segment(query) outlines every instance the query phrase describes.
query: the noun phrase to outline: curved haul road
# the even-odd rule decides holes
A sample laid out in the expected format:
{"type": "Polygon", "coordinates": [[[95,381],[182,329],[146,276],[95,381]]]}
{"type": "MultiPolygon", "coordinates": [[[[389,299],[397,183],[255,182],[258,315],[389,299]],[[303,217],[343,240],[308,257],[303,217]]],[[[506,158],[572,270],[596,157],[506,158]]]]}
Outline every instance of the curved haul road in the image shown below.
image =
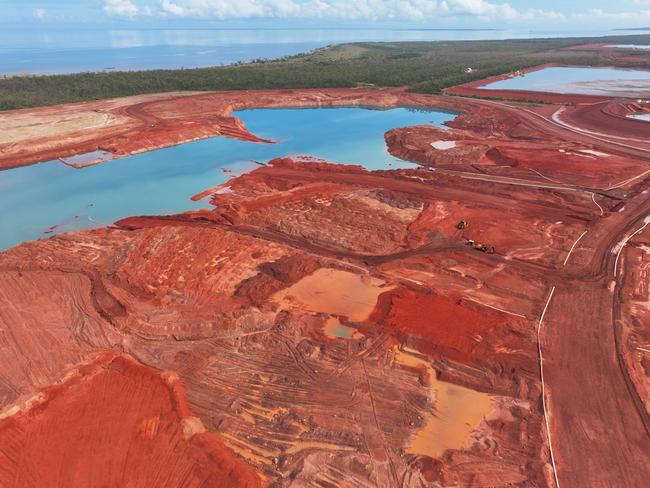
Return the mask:
{"type": "MultiPolygon", "coordinates": [[[[650,421],[646,409],[630,381],[620,359],[614,327],[615,283],[615,252],[623,239],[641,227],[650,214],[650,194],[640,191],[626,202],[624,210],[594,221],[576,251],[584,257],[577,265],[569,261],[564,278],[549,275],[549,288],[554,287],[543,321],[540,344],[543,349],[543,373],[546,404],[555,469],[552,482],[559,488],[638,488],[650,486],[650,421]]],[[[514,107],[502,102],[484,101],[487,105],[494,105],[517,114],[538,128],[566,139],[582,139],[614,153],[650,161],[650,149],[615,141],[603,134],[584,133],[528,110],[514,107]]],[[[646,190],[650,187],[650,178],[644,174],[639,179],[646,190]]]]}
{"type": "Polygon", "coordinates": [[[584,257],[589,256],[587,263],[569,266],[568,279],[552,283],[556,288],[544,319],[541,343],[544,349],[544,371],[551,436],[557,471],[557,485],[568,488],[589,487],[633,488],[650,486],[650,427],[647,413],[619,360],[613,320],[615,270],[615,254],[624,238],[639,228],[650,213],[650,196],[640,193],[626,202],[625,210],[596,221],[588,231],[588,239],[583,240],[580,247],[584,257]]]}
{"type": "Polygon", "coordinates": [[[612,320],[613,295],[602,281],[592,283],[568,283],[557,288],[546,317],[544,338],[545,356],[545,370],[553,445],[557,467],[559,484],[563,487],[605,487],[620,488],[645,487],[650,485],[650,441],[646,430],[618,364],[612,320]]]}

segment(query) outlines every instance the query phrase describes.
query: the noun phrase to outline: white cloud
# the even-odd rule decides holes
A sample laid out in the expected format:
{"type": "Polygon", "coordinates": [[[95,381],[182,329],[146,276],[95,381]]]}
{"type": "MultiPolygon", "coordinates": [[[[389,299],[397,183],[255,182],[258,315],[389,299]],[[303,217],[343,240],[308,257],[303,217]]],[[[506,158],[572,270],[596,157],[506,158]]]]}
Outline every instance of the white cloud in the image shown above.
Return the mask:
{"type": "Polygon", "coordinates": [[[132,1],[128,0],[104,0],[103,10],[108,14],[113,16],[133,18],[138,12],[138,8],[132,1]]]}
{"type": "MultiPolygon", "coordinates": [[[[573,14],[572,19],[578,22],[593,22],[606,23],[613,26],[636,25],[642,24],[645,25],[650,21],[650,9],[639,10],[632,12],[628,11],[612,12],[605,11],[601,9],[591,9],[585,12],[573,14]]],[[[650,0],[646,0],[646,3],[650,4],[650,0]]]]}
{"type": "Polygon", "coordinates": [[[168,13],[174,15],[182,16],[187,15],[188,12],[186,8],[180,6],[174,3],[169,0],[162,0],[162,6],[163,12],[168,13]]]}
{"type": "MultiPolygon", "coordinates": [[[[146,0],[103,0],[103,11],[112,16],[130,18],[160,16],[168,18],[178,17],[217,20],[269,18],[288,19],[318,19],[326,21],[382,21],[431,22],[433,26],[442,25],[450,21],[455,25],[473,25],[490,23],[494,25],[525,23],[536,26],[547,25],[557,26],[561,23],[568,26],[585,25],[614,27],[647,24],[650,20],[650,0],[623,0],[633,8],[610,11],[595,9],[567,12],[534,8],[515,8],[506,0],[146,0]]],[[[51,13],[37,7],[33,12],[36,18],[51,17],[51,13]]],[[[508,0],[517,4],[517,0],[508,0]]]]}
{"type": "Polygon", "coordinates": [[[46,15],[46,10],[42,8],[35,8],[33,12],[35,18],[41,20],[45,19],[46,15]]]}
{"type": "Polygon", "coordinates": [[[388,20],[392,19],[413,20],[432,20],[442,17],[472,17],[501,20],[514,20],[530,18],[537,16],[556,18],[561,17],[557,12],[537,10],[518,11],[507,3],[496,3],[485,0],[236,0],[162,0],[160,5],[164,14],[176,16],[218,19],[249,18],[260,17],[341,19],[350,20],[388,20]]]}

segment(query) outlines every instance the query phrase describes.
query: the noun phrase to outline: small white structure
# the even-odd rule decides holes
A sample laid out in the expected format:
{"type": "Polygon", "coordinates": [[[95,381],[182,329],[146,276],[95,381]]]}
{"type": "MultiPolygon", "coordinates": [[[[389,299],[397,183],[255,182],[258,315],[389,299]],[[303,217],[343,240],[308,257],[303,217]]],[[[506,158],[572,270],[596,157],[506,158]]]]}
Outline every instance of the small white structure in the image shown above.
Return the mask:
{"type": "Polygon", "coordinates": [[[468,67],[466,68],[465,68],[464,72],[470,74],[468,73],[472,73],[474,71],[473,68],[469,67],[468,67]]]}

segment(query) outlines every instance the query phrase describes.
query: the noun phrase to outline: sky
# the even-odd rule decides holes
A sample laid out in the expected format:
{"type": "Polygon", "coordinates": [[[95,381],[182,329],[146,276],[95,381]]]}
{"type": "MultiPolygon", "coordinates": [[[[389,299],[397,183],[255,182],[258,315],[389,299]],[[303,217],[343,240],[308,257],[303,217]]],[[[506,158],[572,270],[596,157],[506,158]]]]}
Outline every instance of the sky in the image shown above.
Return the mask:
{"type": "Polygon", "coordinates": [[[650,26],[650,0],[453,0],[20,0],[0,0],[0,24],[17,28],[38,28],[42,26],[95,26],[136,28],[141,27],[169,28],[226,26],[241,27],[298,27],[303,26],[334,27],[377,27],[386,26],[410,28],[509,28],[515,26],[562,29],[591,28],[622,28],[650,26]]]}

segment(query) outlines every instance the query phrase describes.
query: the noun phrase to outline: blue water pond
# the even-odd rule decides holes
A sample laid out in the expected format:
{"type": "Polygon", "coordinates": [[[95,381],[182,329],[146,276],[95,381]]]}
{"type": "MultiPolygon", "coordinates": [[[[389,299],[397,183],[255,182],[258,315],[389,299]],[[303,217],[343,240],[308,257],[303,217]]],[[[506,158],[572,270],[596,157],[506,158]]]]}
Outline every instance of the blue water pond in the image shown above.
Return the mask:
{"type": "Polygon", "coordinates": [[[108,225],[121,218],[136,215],[175,213],[206,206],[207,202],[191,202],[190,196],[228,180],[233,175],[258,167],[253,161],[265,162],[276,157],[299,155],[315,156],[336,162],[361,164],[370,169],[387,169],[414,165],[390,156],[386,151],[384,133],[392,128],[423,124],[439,125],[455,116],[451,113],[404,108],[377,110],[358,108],[316,109],[255,109],[235,113],[255,135],[275,140],[278,144],[252,143],[223,138],[213,138],[149,152],[80,169],[70,168],[57,160],[0,172],[0,249],[59,232],[108,225]]]}

